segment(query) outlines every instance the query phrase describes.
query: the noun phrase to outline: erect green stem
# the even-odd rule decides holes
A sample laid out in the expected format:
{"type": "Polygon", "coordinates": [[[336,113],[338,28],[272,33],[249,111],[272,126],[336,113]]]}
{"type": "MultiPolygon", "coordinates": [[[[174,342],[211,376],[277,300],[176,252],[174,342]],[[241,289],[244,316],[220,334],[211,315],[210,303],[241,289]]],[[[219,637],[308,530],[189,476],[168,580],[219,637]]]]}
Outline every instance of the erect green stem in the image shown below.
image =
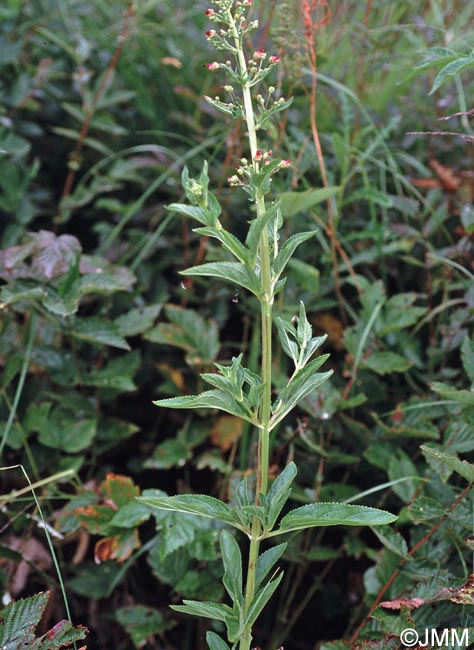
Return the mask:
{"type": "MultiPolygon", "coordinates": [[[[260,298],[261,308],[261,339],[262,343],[261,376],[264,387],[259,415],[260,426],[258,443],[257,476],[255,500],[257,506],[260,502],[260,494],[267,494],[268,484],[269,454],[269,423],[271,415],[272,355],[272,315],[273,293],[269,239],[266,227],[262,233],[259,244],[260,272],[262,293],[260,298]]],[[[242,85],[244,115],[247,127],[252,163],[256,172],[260,169],[257,157],[258,146],[255,120],[246,60],[242,46],[242,39],[231,15],[230,19],[236,50],[236,57],[240,74],[243,80],[242,85]]],[[[254,518],[252,524],[244,605],[244,615],[245,619],[255,595],[256,566],[259,553],[261,525],[258,519],[254,518]]],[[[238,650],[250,650],[252,639],[252,630],[250,625],[244,627],[238,650]]],[[[257,219],[265,213],[264,195],[258,190],[255,199],[257,219]]]]}

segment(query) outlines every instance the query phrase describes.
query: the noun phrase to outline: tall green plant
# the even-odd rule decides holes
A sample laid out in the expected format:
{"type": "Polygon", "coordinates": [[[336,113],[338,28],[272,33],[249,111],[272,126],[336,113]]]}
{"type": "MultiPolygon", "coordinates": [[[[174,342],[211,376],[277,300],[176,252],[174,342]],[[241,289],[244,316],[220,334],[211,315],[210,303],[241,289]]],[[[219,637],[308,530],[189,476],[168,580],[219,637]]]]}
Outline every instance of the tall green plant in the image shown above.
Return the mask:
{"type": "MultiPolygon", "coordinates": [[[[220,221],[221,208],[217,199],[208,189],[209,182],[206,162],[199,177],[192,180],[184,169],[182,181],[189,204],[171,204],[169,209],[192,218],[201,224],[194,232],[218,240],[226,251],[232,255],[233,261],[207,263],[185,270],[184,275],[215,277],[250,291],[259,300],[261,311],[261,372],[257,375],[243,365],[243,355],[233,358],[229,365],[216,364],[217,373],[206,373],[201,376],[213,388],[198,395],[159,400],[156,405],[171,408],[214,408],[242,418],[258,430],[257,480],[254,495],[246,478],[237,486],[235,507],[209,496],[191,494],[159,498],[142,497],[141,501],[158,508],[208,517],[245,533],[250,541],[244,569],[240,546],[228,528],[222,529],[220,541],[224,570],[223,584],[232,601],[232,605],[210,602],[186,601],[175,610],[225,622],[227,638],[233,649],[250,650],[253,625],[281,581],[283,574],[273,568],[284,553],[286,544],[281,543],[261,552],[261,544],[266,539],[316,526],[343,525],[380,525],[392,522],[397,518],[387,512],[368,507],[334,503],[313,503],[294,509],[279,518],[291,493],[291,486],[298,470],[292,461],[269,487],[269,435],[303,398],[312,392],[330,376],[331,372],[317,372],[329,355],[311,358],[327,337],[314,337],[302,302],[298,314],[290,321],[274,314],[274,297],[284,284],[283,272],[298,246],[315,235],[314,231],[294,234],[281,245],[279,235],[283,222],[279,199],[266,204],[265,198],[271,190],[272,176],[291,163],[273,158],[272,152],[259,149],[257,131],[264,130],[274,114],[287,108],[291,102],[275,96],[275,88],[270,86],[265,97],[256,90],[279,61],[279,56],[269,56],[262,49],[246,52],[246,46],[259,21],[248,19],[247,12],[252,0],[212,0],[215,7],[207,9],[206,14],[216,27],[206,32],[206,37],[219,50],[228,51],[233,60],[208,63],[209,71],[225,71],[231,83],[223,87],[228,95],[227,102],[220,97],[205,98],[217,110],[236,119],[244,119],[247,130],[249,157],[241,159],[235,174],[228,179],[230,185],[245,190],[255,210],[255,218],[250,221],[244,243],[225,229],[220,221]],[[294,371],[274,401],[272,394],[272,329],[275,321],[280,345],[294,363],[294,371]]],[[[208,632],[207,639],[210,650],[228,650],[228,644],[214,632],[208,632]]]]}

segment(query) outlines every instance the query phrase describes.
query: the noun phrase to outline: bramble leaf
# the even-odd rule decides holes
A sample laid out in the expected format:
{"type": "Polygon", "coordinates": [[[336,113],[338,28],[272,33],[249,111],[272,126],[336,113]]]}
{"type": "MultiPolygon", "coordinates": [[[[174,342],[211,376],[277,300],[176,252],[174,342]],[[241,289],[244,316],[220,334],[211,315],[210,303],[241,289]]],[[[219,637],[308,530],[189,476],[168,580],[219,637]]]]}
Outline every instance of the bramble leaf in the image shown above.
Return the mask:
{"type": "Polygon", "coordinates": [[[462,461],[455,456],[449,455],[428,446],[422,445],[420,447],[425,456],[429,456],[436,460],[441,462],[464,478],[470,483],[474,482],[474,464],[468,462],[462,459],[462,461]]]}

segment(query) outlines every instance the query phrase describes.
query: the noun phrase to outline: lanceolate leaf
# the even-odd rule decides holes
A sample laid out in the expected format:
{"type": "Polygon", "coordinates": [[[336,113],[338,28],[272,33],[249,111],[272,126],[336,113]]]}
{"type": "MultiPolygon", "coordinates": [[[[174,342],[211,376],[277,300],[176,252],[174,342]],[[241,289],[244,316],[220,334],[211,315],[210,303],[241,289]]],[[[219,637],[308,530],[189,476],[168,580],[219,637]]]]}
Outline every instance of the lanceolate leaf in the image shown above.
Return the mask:
{"type": "Polygon", "coordinates": [[[451,77],[459,73],[466,68],[474,66],[474,58],[472,55],[467,57],[461,57],[445,65],[438,73],[433,83],[433,85],[429,93],[430,95],[440,88],[444,81],[451,77]]]}
{"type": "Polygon", "coordinates": [[[363,506],[334,503],[316,503],[303,506],[295,509],[291,511],[282,519],[278,530],[269,534],[269,536],[317,526],[347,525],[352,526],[359,526],[366,525],[373,526],[387,524],[394,522],[398,517],[388,512],[374,508],[363,506]]]}
{"type": "Polygon", "coordinates": [[[256,570],[255,587],[258,588],[259,586],[283,554],[287,546],[286,542],[270,548],[259,556],[257,563],[256,570]]]}
{"type": "Polygon", "coordinates": [[[189,268],[181,272],[183,275],[192,276],[201,276],[216,277],[227,281],[232,284],[244,287],[256,295],[260,294],[260,283],[259,278],[242,263],[232,262],[212,262],[189,268]]]}
{"type": "Polygon", "coordinates": [[[246,239],[246,243],[251,252],[253,263],[256,258],[261,236],[262,233],[270,221],[277,213],[280,207],[280,201],[276,201],[272,206],[261,215],[254,220],[250,222],[250,225],[246,239]]]}
{"type": "Polygon", "coordinates": [[[196,206],[190,206],[186,204],[180,204],[174,203],[167,206],[168,210],[176,212],[197,220],[205,226],[214,226],[216,219],[213,218],[209,211],[202,207],[196,206]]]}
{"type": "Polygon", "coordinates": [[[209,602],[202,602],[191,600],[183,600],[184,605],[179,605],[171,606],[171,608],[177,611],[193,615],[200,616],[217,620],[225,621],[232,616],[233,613],[231,608],[224,604],[209,602]]]}
{"type": "Polygon", "coordinates": [[[290,462],[273,483],[267,495],[267,505],[268,509],[267,514],[267,525],[269,530],[272,529],[283,507],[290,496],[292,483],[297,473],[295,462],[290,462]]]}
{"type": "Polygon", "coordinates": [[[221,242],[223,246],[237,258],[241,262],[245,264],[248,263],[249,257],[249,251],[240,241],[240,240],[231,233],[221,227],[217,228],[203,227],[205,228],[195,228],[193,231],[204,236],[215,238],[221,242]]]}
{"type": "Polygon", "coordinates": [[[316,373],[316,370],[327,360],[329,354],[321,356],[309,363],[303,368],[295,374],[286,387],[281,392],[273,407],[273,415],[270,422],[272,428],[279,422],[307,395],[332,375],[332,371],[321,373],[316,373]]]}
{"type": "Polygon", "coordinates": [[[277,578],[269,582],[267,585],[257,592],[248,610],[245,625],[248,626],[252,626],[280,583],[283,576],[283,571],[277,578]]]}
{"type": "Polygon", "coordinates": [[[213,497],[205,495],[178,495],[180,496],[162,497],[137,497],[140,502],[149,506],[171,511],[187,513],[201,516],[227,523],[238,528],[243,529],[236,515],[227,504],[213,497]]]}
{"type": "Polygon", "coordinates": [[[230,532],[223,530],[220,537],[220,545],[225,572],[222,581],[229,595],[236,604],[243,605],[242,584],[242,559],[240,549],[237,542],[230,532]]]}
{"type": "Polygon", "coordinates": [[[278,279],[298,246],[312,237],[316,234],[316,231],[308,231],[293,235],[283,244],[273,263],[273,268],[275,279],[278,279]]]}
{"type": "Polygon", "coordinates": [[[170,398],[154,401],[154,405],[170,408],[182,409],[189,408],[209,408],[222,410],[228,413],[242,418],[256,425],[258,424],[250,414],[245,409],[242,404],[231,398],[227,393],[222,390],[217,389],[203,392],[199,395],[193,395],[170,398]]]}
{"type": "Polygon", "coordinates": [[[222,639],[222,638],[212,631],[208,631],[206,635],[206,639],[208,644],[209,650],[229,650],[228,646],[222,639]]]}

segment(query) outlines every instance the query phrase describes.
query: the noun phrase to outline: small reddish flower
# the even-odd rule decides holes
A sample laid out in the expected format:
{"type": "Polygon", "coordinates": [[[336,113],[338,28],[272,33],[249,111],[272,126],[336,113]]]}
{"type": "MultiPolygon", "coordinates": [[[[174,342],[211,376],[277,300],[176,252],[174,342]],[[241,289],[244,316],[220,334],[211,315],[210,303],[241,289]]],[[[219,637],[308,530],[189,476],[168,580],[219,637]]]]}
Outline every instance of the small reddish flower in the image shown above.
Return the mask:
{"type": "Polygon", "coordinates": [[[280,56],[274,55],[269,57],[269,61],[271,64],[275,64],[279,63],[280,59],[280,56]]]}
{"type": "Polygon", "coordinates": [[[255,51],[253,57],[254,58],[258,60],[259,60],[263,59],[266,55],[265,51],[262,49],[258,49],[260,50],[255,51]]]}
{"type": "Polygon", "coordinates": [[[208,17],[213,17],[215,14],[215,10],[211,8],[210,8],[205,11],[205,15],[208,17]]]}
{"type": "Polygon", "coordinates": [[[286,168],[290,167],[291,165],[291,161],[289,160],[282,160],[281,163],[281,167],[286,168]]]}
{"type": "Polygon", "coordinates": [[[206,66],[210,71],[214,71],[220,68],[220,64],[217,62],[214,62],[206,64],[206,66]]]}
{"type": "Polygon", "coordinates": [[[213,38],[215,36],[216,32],[216,31],[212,29],[205,32],[205,34],[206,38],[209,39],[213,38]]]}
{"type": "Polygon", "coordinates": [[[251,6],[252,4],[252,0],[243,0],[242,4],[244,5],[242,6],[251,6]]]}
{"type": "Polygon", "coordinates": [[[261,150],[257,150],[253,159],[255,163],[256,162],[260,162],[261,161],[263,157],[263,153],[261,150]]]}

